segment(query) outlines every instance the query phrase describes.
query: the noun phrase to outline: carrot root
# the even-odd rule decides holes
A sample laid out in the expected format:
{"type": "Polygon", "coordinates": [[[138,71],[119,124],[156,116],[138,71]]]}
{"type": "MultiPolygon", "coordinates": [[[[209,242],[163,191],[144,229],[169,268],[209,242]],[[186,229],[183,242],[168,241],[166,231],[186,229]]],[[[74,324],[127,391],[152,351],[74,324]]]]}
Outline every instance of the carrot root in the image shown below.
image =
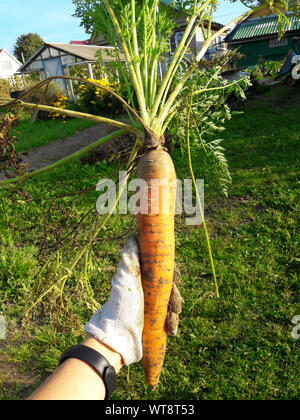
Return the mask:
{"type": "Polygon", "coordinates": [[[176,176],[174,166],[168,153],[162,150],[151,150],[139,160],[138,176],[146,181],[148,187],[147,194],[148,214],[138,214],[138,232],[142,278],[145,305],[143,338],[143,365],[147,384],[154,390],[158,383],[165,356],[167,336],[166,331],[166,321],[174,271],[175,240],[174,231],[175,198],[176,190],[176,176]]]}

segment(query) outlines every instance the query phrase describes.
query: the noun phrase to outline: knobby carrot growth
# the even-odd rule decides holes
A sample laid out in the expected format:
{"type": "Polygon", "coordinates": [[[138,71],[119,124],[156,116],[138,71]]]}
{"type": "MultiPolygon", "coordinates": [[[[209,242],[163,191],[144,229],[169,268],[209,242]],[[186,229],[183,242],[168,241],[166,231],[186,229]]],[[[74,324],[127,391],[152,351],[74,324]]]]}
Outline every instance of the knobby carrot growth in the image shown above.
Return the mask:
{"type": "Polygon", "coordinates": [[[144,179],[148,185],[146,202],[148,208],[138,214],[138,234],[143,287],[145,304],[143,338],[143,365],[147,384],[153,389],[157,386],[165,356],[166,344],[166,320],[169,300],[171,292],[174,269],[174,258],[175,248],[174,223],[176,184],[176,176],[173,163],[168,153],[157,149],[146,153],[140,160],[138,170],[139,178],[144,179]]]}

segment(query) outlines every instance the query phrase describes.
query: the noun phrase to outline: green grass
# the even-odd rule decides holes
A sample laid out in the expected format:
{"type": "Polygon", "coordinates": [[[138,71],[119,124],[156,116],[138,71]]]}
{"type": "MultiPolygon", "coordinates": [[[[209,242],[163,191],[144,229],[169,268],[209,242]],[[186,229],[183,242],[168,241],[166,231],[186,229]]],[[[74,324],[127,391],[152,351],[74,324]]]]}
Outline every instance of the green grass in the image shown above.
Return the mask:
{"type": "Polygon", "coordinates": [[[55,140],[61,139],[63,140],[78,131],[80,131],[90,127],[96,123],[90,121],[77,119],[69,119],[64,122],[61,120],[45,120],[47,121],[37,120],[34,124],[28,119],[24,119],[19,123],[17,130],[16,137],[18,141],[16,147],[16,152],[24,152],[37,147],[44,146],[55,140]]]}
{"type": "MultiPolygon", "coordinates": [[[[205,198],[206,214],[221,295],[221,300],[216,300],[203,230],[185,225],[183,217],[176,217],[176,259],[182,272],[182,281],[179,285],[184,301],[179,336],[169,338],[165,362],[159,387],[149,398],[174,400],[189,399],[299,399],[299,341],[292,339],[292,317],[300,314],[298,273],[299,269],[299,128],[300,98],[299,87],[292,89],[281,86],[243,107],[243,114],[235,112],[223,135],[233,180],[228,199],[221,197],[207,187],[205,198]]],[[[25,330],[21,326],[24,316],[24,308],[29,306],[63,274],[88,236],[93,219],[88,220],[81,233],[58,252],[38,254],[44,238],[44,221],[51,197],[71,191],[82,190],[96,184],[96,180],[113,172],[116,166],[102,163],[87,167],[75,162],[50,174],[29,182],[25,189],[32,199],[27,205],[24,192],[12,202],[5,198],[0,205],[0,311],[7,317],[9,333],[6,342],[0,342],[0,399],[18,399],[27,397],[55,367],[61,352],[72,344],[78,343],[82,336],[82,327],[92,314],[91,298],[86,288],[87,278],[94,291],[94,299],[102,305],[109,297],[110,281],[116,270],[125,236],[136,229],[135,220],[128,216],[113,216],[88,255],[86,268],[82,261],[68,281],[65,289],[63,310],[60,300],[51,294],[39,304],[25,330]],[[51,260],[40,276],[36,276],[50,254],[51,260]],[[98,178],[66,183],[98,174],[98,178]]],[[[73,198],[62,198],[57,201],[48,220],[47,237],[50,249],[60,237],[70,231],[97,199],[99,193],[92,191],[78,200],[72,209],[73,198]],[[71,218],[60,220],[72,208],[71,218]]],[[[119,375],[118,387],[113,396],[116,399],[146,399],[147,395],[141,363],[130,367],[128,381],[126,368],[119,375]]],[[[173,156],[179,178],[188,177],[186,158],[175,152],[173,156]]],[[[202,165],[194,155],[194,168],[197,179],[202,177],[202,165]]]]}

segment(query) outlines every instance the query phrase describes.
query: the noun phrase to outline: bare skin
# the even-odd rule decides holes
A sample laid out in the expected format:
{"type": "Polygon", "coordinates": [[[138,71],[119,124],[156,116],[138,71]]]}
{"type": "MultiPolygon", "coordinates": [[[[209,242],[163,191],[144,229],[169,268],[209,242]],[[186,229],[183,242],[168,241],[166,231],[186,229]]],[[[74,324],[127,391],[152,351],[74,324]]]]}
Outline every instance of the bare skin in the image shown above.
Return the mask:
{"type": "MultiPolygon", "coordinates": [[[[61,365],[57,369],[28,400],[105,400],[105,386],[101,377],[87,364],[77,359],[68,359],[61,365]]],[[[116,352],[90,335],[81,343],[92,348],[102,354],[110,363],[115,369],[118,374],[124,363],[120,354],[116,352]]]]}
{"type": "MultiPolygon", "coordinates": [[[[61,365],[56,370],[35,392],[28,400],[104,400],[106,391],[104,383],[101,377],[86,363],[77,359],[68,359],[61,365]]],[[[175,273],[172,288],[169,304],[169,308],[166,323],[167,331],[168,335],[173,336],[177,334],[178,330],[179,316],[182,306],[182,298],[178,289],[175,283],[178,282],[175,273]]],[[[82,344],[92,348],[97,351],[105,357],[115,369],[117,374],[124,364],[122,357],[119,353],[99,341],[89,334],[82,344]]]]}

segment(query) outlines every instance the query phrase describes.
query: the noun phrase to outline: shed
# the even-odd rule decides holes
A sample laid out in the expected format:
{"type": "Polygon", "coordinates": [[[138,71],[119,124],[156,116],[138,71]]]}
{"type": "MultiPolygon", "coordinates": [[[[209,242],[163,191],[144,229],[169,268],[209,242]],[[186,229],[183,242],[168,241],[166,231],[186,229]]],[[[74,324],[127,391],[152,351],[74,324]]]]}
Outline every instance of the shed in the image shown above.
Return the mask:
{"type": "Polygon", "coordinates": [[[238,68],[244,68],[256,65],[262,60],[273,61],[282,61],[294,47],[294,42],[293,38],[300,35],[300,17],[290,12],[285,14],[288,21],[284,23],[285,35],[280,39],[278,39],[278,19],[277,15],[260,16],[256,17],[251,17],[246,20],[239,23],[229,34],[225,39],[231,49],[239,48],[239,52],[245,56],[238,62],[238,68]]]}
{"type": "MultiPolygon", "coordinates": [[[[107,64],[114,60],[114,47],[70,44],[45,43],[28,61],[19,68],[19,72],[26,73],[39,72],[41,80],[43,80],[53,76],[69,76],[69,68],[75,65],[82,64],[87,64],[89,71],[90,78],[94,79],[91,64],[96,62],[100,53],[103,63],[107,64]]],[[[57,81],[65,93],[70,96],[74,96],[73,90],[71,82],[67,84],[65,80],[58,80],[57,81]]]]}

